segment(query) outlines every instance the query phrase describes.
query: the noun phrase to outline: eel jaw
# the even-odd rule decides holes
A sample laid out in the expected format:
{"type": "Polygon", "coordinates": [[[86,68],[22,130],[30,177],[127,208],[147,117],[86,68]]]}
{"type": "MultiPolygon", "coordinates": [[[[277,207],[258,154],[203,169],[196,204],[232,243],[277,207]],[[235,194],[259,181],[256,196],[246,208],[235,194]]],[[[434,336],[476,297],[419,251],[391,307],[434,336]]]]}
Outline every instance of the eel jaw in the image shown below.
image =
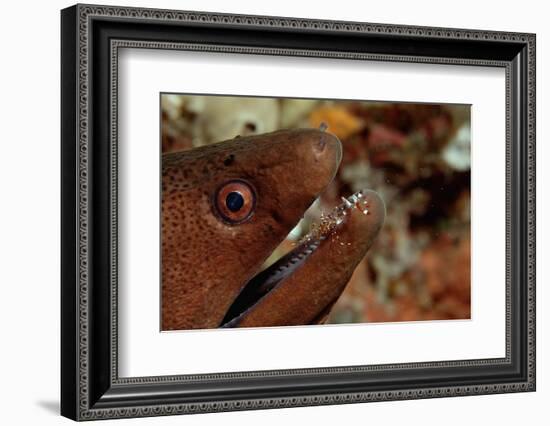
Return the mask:
{"type": "Polygon", "coordinates": [[[222,323],[221,328],[317,324],[326,317],[344,289],[354,270],[373,243],[383,223],[385,216],[385,206],[378,194],[370,190],[362,190],[345,199],[329,213],[321,216],[320,222],[313,224],[310,231],[293,250],[251,279],[244,287],[229,309],[222,323]]]}

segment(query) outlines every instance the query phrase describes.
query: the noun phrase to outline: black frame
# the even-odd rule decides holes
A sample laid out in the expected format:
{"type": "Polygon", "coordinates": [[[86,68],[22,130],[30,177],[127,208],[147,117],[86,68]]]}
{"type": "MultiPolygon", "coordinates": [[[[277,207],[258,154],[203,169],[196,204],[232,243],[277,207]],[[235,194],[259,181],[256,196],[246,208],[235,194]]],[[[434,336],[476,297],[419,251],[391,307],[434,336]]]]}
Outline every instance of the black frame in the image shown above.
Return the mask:
{"type": "Polygon", "coordinates": [[[529,34],[313,20],[84,5],[76,5],[61,12],[62,115],[61,120],[62,197],[61,370],[61,414],[75,420],[253,409],[525,391],[535,391],[535,35],[529,34]],[[375,60],[492,66],[506,68],[507,144],[506,276],[507,280],[507,349],[505,358],[370,366],[329,367],[320,369],[286,370],[182,376],[119,378],[117,371],[116,281],[117,201],[116,136],[117,51],[123,47],[170,49],[183,49],[342,58],[353,60],[375,60]]]}

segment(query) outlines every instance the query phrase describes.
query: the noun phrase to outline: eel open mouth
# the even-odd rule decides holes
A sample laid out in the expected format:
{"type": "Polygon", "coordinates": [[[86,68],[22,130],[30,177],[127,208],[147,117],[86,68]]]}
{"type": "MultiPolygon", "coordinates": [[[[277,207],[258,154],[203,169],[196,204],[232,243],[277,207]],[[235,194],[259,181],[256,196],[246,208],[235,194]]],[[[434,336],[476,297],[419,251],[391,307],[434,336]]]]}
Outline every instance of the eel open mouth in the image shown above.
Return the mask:
{"type": "Polygon", "coordinates": [[[296,247],[273,264],[256,275],[246,284],[227,312],[220,326],[225,328],[240,327],[317,324],[325,320],[334,304],[343,291],[355,268],[362,259],[372,244],[381,227],[385,217],[384,203],[376,192],[369,190],[362,190],[346,198],[342,198],[343,202],[327,214],[322,215],[319,222],[313,224],[308,234],[302,238],[296,247]]]}

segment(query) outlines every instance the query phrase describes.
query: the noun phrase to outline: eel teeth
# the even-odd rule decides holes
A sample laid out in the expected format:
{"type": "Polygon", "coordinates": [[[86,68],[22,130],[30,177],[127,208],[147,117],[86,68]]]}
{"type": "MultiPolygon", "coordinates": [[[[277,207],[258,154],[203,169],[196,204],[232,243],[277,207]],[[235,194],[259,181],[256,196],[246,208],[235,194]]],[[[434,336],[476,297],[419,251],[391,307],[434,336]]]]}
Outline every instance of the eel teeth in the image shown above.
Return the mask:
{"type": "MultiPolygon", "coordinates": [[[[353,204],[355,204],[355,202],[349,202],[351,201],[343,197],[341,197],[342,201],[343,201],[346,208],[348,208],[348,209],[353,207],[353,204]]],[[[354,196],[350,197],[351,198],[354,196]]]]}
{"type": "Polygon", "coordinates": [[[330,213],[322,213],[319,222],[313,223],[308,234],[303,237],[299,242],[299,244],[310,242],[310,245],[303,251],[307,255],[317,248],[321,241],[327,238],[334,230],[338,226],[344,221],[349,211],[355,208],[361,211],[365,215],[369,213],[367,208],[368,204],[363,193],[360,191],[353,194],[347,198],[341,197],[342,203],[334,207],[330,213]]]}

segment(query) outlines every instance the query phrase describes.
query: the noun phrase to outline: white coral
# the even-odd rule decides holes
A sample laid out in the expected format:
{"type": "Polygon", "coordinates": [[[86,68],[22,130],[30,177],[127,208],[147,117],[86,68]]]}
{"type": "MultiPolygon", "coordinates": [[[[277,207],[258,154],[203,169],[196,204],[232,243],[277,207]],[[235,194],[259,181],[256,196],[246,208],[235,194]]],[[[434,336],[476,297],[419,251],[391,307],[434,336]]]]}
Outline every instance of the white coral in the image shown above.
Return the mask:
{"type": "Polygon", "coordinates": [[[465,124],[460,127],[455,136],[444,149],[442,153],[442,157],[448,166],[455,170],[462,171],[470,170],[471,163],[470,142],[470,128],[469,124],[465,124]]]}

